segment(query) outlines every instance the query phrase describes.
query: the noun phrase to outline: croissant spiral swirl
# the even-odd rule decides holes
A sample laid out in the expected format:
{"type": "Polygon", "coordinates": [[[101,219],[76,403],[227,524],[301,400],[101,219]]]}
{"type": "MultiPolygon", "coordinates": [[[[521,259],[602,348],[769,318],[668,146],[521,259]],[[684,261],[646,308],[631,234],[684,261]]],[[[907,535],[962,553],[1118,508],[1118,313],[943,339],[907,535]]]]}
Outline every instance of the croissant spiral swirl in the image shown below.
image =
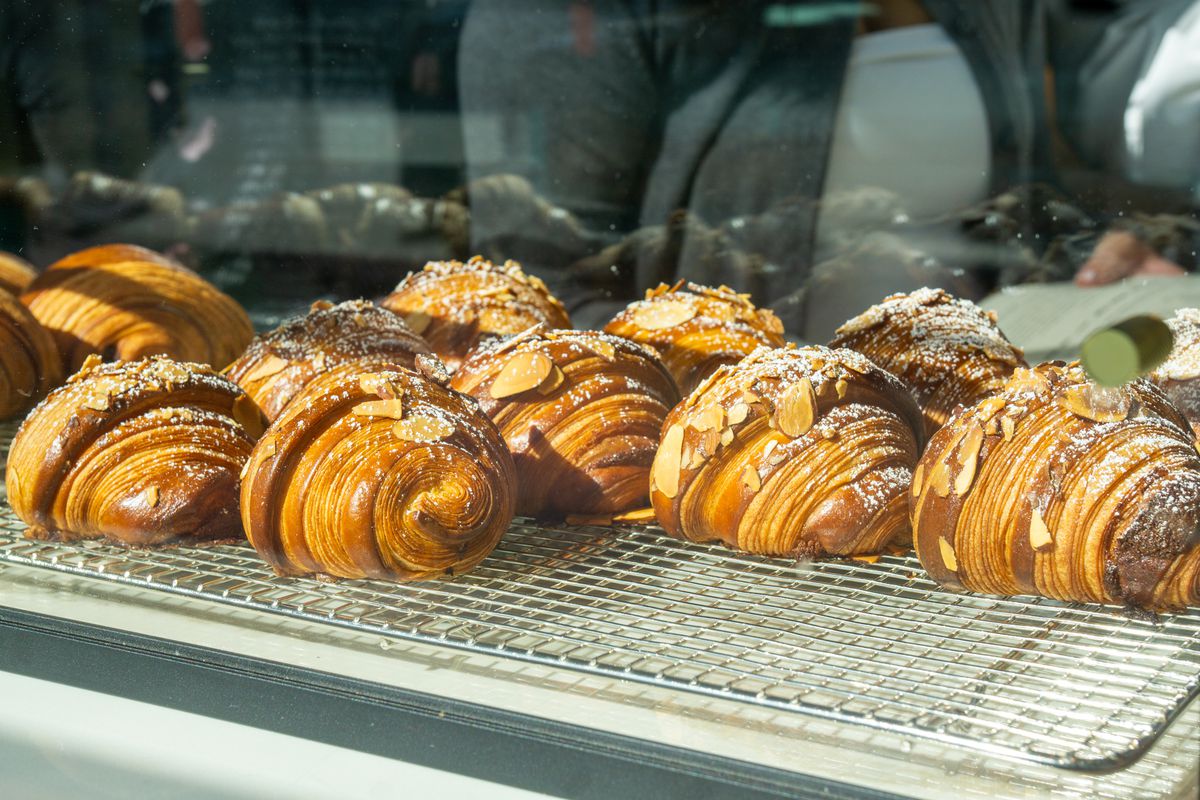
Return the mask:
{"type": "Polygon", "coordinates": [[[24,260],[13,254],[0,251],[0,289],[16,296],[23,292],[36,277],[37,273],[33,266],[24,260]]]}
{"type": "Polygon", "coordinates": [[[520,332],[541,323],[553,328],[571,328],[571,323],[564,308],[538,277],[525,274],[514,260],[499,266],[477,256],[466,262],[450,261],[429,262],[422,271],[409,274],[380,305],[402,316],[413,331],[422,336],[438,356],[453,370],[474,346],[486,339],[520,332]]]}
{"type": "Polygon", "coordinates": [[[735,365],[721,367],[669,414],[652,470],[651,497],[658,521],[669,534],[695,541],[719,540],[736,549],[762,554],[801,557],[876,553],[907,536],[906,497],[922,439],[921,415],[910,393],[898,380],[856,352],[819,347],[760,350],[735,365]]]}
{"type": "Polygon", "coordinates": [[[840,327],[830,346],[856,350],[896,376],[910,388],[922,409],[927,435],[932,435],[959,405],[970,404],[997,391],[1015,368],[1026,365],[1022,352],[1008,341],[997,326],[994,312],[985,312],[969,301],[954,298],[943,290],[924,288],[908,294],[892,295],[840,327]]]}
{"type": "Polygon", "coordinates": [[[105,537],[132,545],[153,545],[171,541],[241,537],[237,509],[238,476],[264,423],[257,409],[240,389],[205,366],[161,359],[103,364],[95,356],[63,386],[55,390],[25,419],[12,444],[6,474],[8,499],[15,513],[30,526],[30,535],[37,538],[83,539],[105,537]]]}
{"type": "Polygon", "coordinates": [[[756,308],[747,295],[737,293],[727,287],[714,288],[681,282],[672,287],[664,284],[648,291],[644,300],[633,303],[605,326],[605,331],[653,348],[660,354],[682,392],[688,393],[722,365],[735,363],[762,346],[783,347],[783,323],[769,310],[756,308]]]}
{"type": "MultiPolygon", "coordinates": [[[[240,354],[254,335],[249,318],[239,304],[198,275],[159,256],[157,260],[106,261],[107,254],[94,249],[79,255],[55,264],[35,280],[21,299],[35,316],[54,336],[68,372],[78,369],[90,354],[123,360],[135,360],[150,355],[165,355],[176,359],[225,366],[240,354]]],[[[121,245],[122,254],[132,246],[121,245]]]]}
{"type": "Polygon", "coordinates": [[[245,352],[228,369],[226,374],[246,391],[270,420],[275,419],[293,398],[316,376],[338,365],[372,356],[388,357],[392,367],[414,368],[416,356],[432,353],[427,344],[409,329],[398,316],[367,301],[357,300],[334,305],[323,301],[315,302],[308,314],[287,320],[275,329],[254,339],[245,352]]]}
{"type": "Polygon", "coordinates": [[[63,378],[61,360],[52,337],[17,299],[6,292],[0,291],[0,419],[7,418],[27,409],[54,387],[61,383],[63,378]]]}
{"type": "Polygon", "coordinates": [[[539,327],[502,342],[482,345],[465,360],[451,382],[452,387],[475,397],[484,411],[495,421],[513,454],[518,472],[518,513],[529,516],[616,513],[646,504],[648,477],[664,418],[680,397],[669,374],[654,352],[621,338],[597,332],[549,330],[539,327]]]}
{"type": "Polygon", "coordinates": [[[1036,594],[1069,601],[1120,603],[1155,609],[1175,609],[1200,603],[1200,457],[1182,416],[1150,381],[1138,380],[1118,389],[1101,389],[1088,382],[1082,368],[1054,363],[1016,371],[998,394],[957,412],[932,439],[917,468],[912,488],[911,517],[918,557],[932,578],[948,587],[1001,595],[1036,594]]]}
{"type": "Polygon", "coordinates": [[[283,575],[320,573],[343,577],[415,580],[466,572],[493,550],[513,517],[517,482],[512,459],[494,425],[470,399],[404,369],[364,372],[364,362],[350,362],[314,378],[276,420],[253,450],[241,487],[241,513],[247,536],[261,556],[283,575]]]}
{"type": "Polygon", "coordinates": [[[1186,417],[1194,434],[1200,438],[1200,309],[1187,308],[1178,310],[1174,317],[1166,321],[1174,337],[1174,346],[1167,359],[1147,377],[1158,386],[1186,417]]]}

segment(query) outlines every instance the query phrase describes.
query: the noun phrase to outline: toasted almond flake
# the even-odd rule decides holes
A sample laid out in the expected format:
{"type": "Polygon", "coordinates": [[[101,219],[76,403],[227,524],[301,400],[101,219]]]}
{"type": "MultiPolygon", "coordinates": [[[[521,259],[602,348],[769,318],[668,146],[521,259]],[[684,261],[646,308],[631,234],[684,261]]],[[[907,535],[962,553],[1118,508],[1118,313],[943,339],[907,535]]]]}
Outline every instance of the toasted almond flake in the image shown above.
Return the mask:
{"type": "Polygon", "coordinates": [[[847,391],[848,385],[847,381],[843,379],[838,379],[835,383],[835,388],[838,398],[841,399],[845,397],[847,391]]]}
{"type": "Polygon", "coordinates": [[[720,429],[724,426],[725,420],[725,411],[720,405],[712,405],[707,407],[695,415],[691,423],[691,427],[698,431],[705,431],[715,429],[720,429]]]}
{"type": "Polygon", "coordinates": [[[414,358],[414,365],[419,373],[437,385],[444,386],[451,380],[451,376],[444,363],[435,354],[421,353],[414,358]]]}
{"type": "Polygon", "coordinates": [[[239,394],[234,401],[231,410],[231,416],[246,432],[251,438],[256,439],[262,435],[264,428],[263,419],[260,411],[252,399],[247,394],[239,394]]]}
{"type": "Polygon", "coordinates": [[[653,463],[652,470],[654,484],[658,491],[668,498],[674,498],[677,494],[679,489],[680,469],[684,431],[683,427],[678,424],[672,424],[665,433],[653,463]]]}
{"type": "Polygon", "coordinates": [[[404,405],[402,397],[362,402],[353,407],[352,413],[357,416],[362,416],[388,418],[398,420],[403,418],[404,405]]]}
{"type": "Polygon", "coordinates": [[[993,310],[987,310],[985,313],[991,323],[996,324],[998,323],[998,313],[993,310]]]}
{"type": "Polygon", "coordinates": [[[328,300],[320,299],[313,302],[310,307],[310,312],[317,312],[327,310],[333,308],[334,304],[328,300]]]}
{"type": "Polygon", "coordinates": [[[757,468],[753,465],[749,464],[743,469],[742,476],[742,481],[752,492],[758,492],[761,488],[761,480],[757,468]]]}
{"type": "Polygon", "coordinates": [[[84,398],[81,404],[86,408],[96,411],[104,411],[108,410],[110,403],[110,396],[106,394],[104,395],[89,395],[84,398]]]}
{"type": "Polygon", "coordinates": [[[248,458],[244,463],[240,471],[239,476],[239,480],[245,480],[246,476],[249,471],[252,462],[248,458]]]}
{"type": "Polygon", "coordinates": [[[738,425],[745,421],[749,413],[749,405],[743,402],[738,402],[731,407],[728,413],[728,421],[730,425],[738,425]]]}
{"type": "Polygon", "coordinates": [[[616,356],[616,348],[612,343],[598,338],[593,338],[589,339],[584,339],[580,342],[587,348],[609,361],[613,361],[616,356]]]}
{"type": "Polygon", "coordinates": [[[411,311],[402,315],[405,322],[410,329],[415,333],[419,335],[424,333],[429,327],[433,319],[431,315],[422,311],[411,311]]]}
{"type": "Polygon", "coordinates": [[[152,508],[157,507],[159,500],[159,490],[157,486],[151,485],[144,490],[143,494],[143,498],[148,506],[152,508]]]}
{"type": "Polygon", "coordinates": [[[535,351],[518,352],[510,358],[493,381],[490,390],[491,396],[495,399],[509,397],[541,386],[547,379],[555,366],[554,362],[545,354],[535,351]]]}
{"type": "Polygon", "coordinates": [[[817,399],[810,379],[806,376],[787,388],[780,397],[776,412],[779,429],[786,435],[792,438],[802,436],[810,430],[816,418],[816,405],[817,399]]]}
{"type": "Polygon", "coordinates": [[[852,560],[868,564],[876,564],[880,559],[880,555],[876,554],[872,554],[870,555],[857,555],[851,556],[852,560]]]}
{"type": "Polygon", "coordinates": [[[652,523],[656,521],[656,515],[653,507],[644,507],[613,515],[613,522],[619,524],[639,524],[652,523]]]}
{"type": "Polygon", "coordinates": [[[1010,416],[1005,416],[1000,419],[1000,424],[1004,440],[1009,441],[1012,439],[1015,432],[1015,422],[1010,416]]]}
{"type": "Polygon", "coordinates": [[[683,324],[696,316],[696,308],[691,304],[683,301],[669,300],[647,303],[636,310],[632,316],[632,321],[640,328],[651,331],[668,329],[683,324]]]}
{"type": "Polygon", "coordinates": [[[957,562],[954,550],[950,543],[943,537],[939,537],[939,548],[941,557],[947,569],[953,572],[957,572],[957,562]]]}
{"type": "Polygon", "coordinates": [[[454,433],[455,427],[447,420],[429,415],[415,414],[407,418],[397,421],[392,428],[393,435],[404,441],[419,443],[438,441],[447,437],[454,433]]]}
{"type": "Polygon", "coordinates": [[[1127,418],[1130,408],[1130,397],[1123,389],[1105,389],[1088,384],[1069,386],[1059,398],[1058,403],[1075,415],[1101,423],[1107,423],[1121,421],[1127,418]]]}
{"type": "Polygon", "coordinates": [[[775,439],[772,439],[767,442],[762,454],[764,459],[769,458],[774,450],[778,447],[779,441],[775,439]]]}
{"type": "Polygon", "coordinates": [[[271,458],[275,456],[276,452],[276,442],[274,437],[271,436],[261,440],[259,445],[262,449],[263,458],[271,458]]]}
{"type": "Polygon", "coordinates": [[[938,461],[931,470],[929,477],[929,483],[936,494],[940,497],[948,497],[950,490],[949,471],[947,466],[944,461],[938,461]]]}
{"type": "Polygon", "coordinates": [[[884,323],[887,318],[885,312],[878,307],[873,307],[849,320],[836,330],[837,335],[848,335],[868,330],[884,323]]]}
{"type": "Polygon", "coordinates": [[[960,465],[960,470],[955,479],[954,486],[955,493],[960,496],[964,496],[970,489],[975,475],[984,433],[981,427],[977,424],[973,424],[970,430],[964,438],[958,452],[958,458],[960,465]]]}
{"type": "Polygon", "coordinates": [[[324,371],[327,365],[327,360],[325,352],[318,352],[311,360],[313,367],[318,371],[324,371]]]}
{"type": "Polygon", "coordinates": [[[980,402],[976,411],[976,416],[981,417],[990,417],[1003,410],[1006,404],[1005,398],[1000,395],[995,395],[980,402]]]}
{"type": "Polygon", "coordinates": [[[733,442],[735,435],[732,428],[727,427],[722,430],[720,434],[720,444],[723,446],[728,446],[733,442]]]}
{"type": "Polygon", "coordinates": [[[559,388],[563,383],[565,379],[564,373],[557,365],[553,365],[549,375],[538,388],[538,393],[544,396],[550,394],[559,388]]]}
{"type": "Polygon", "coordinates": [[[1042,550],[1053,544],[1053,538],[1041,514],[1036,507],[1031,504],[1030,513],[1029,538],[1031,546],[1036,550],[1042,550]]]}
{"type": "Polygon", "coordinates": [[[999,426],[1000,422],[998,417],[991,417],[986,423],[984,429],[986,435],[993,436],[999,433],[999,426]]]}
{"type": "Polygon", "coordinates": [[[92,353],[86,357],[76,375],[81,376],[93,370],[97,367],[104,363],[102,356],[96,353],[92,353]]]}
{"type": "Polygon", "coordinates": [[[244,380],[250,382],[260,381],[277,374],[289,366],[289,362],[272,354],[267,354],[265,358],[260,361],[258,365],[245,376],[244,380]]]}
{"type": "Polygon", "coordinates": [[[922,489],[924,473],[924,463],[920,462],[917,466],[913,474],[912,487],[912,493],[914,497],[919,496],[922,489]]]}

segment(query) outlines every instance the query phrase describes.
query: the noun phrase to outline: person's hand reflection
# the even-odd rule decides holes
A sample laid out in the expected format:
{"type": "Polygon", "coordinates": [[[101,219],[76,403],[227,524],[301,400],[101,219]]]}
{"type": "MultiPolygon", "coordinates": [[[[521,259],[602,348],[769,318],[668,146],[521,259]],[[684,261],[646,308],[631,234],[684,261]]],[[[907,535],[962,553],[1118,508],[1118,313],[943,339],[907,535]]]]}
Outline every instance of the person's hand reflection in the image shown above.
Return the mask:
{"type": "Polygon", "coordinates": [[[1128,231],[1109,231],[1100,239],[1090,257],[1077,272],[1074,279],[1075,285],[1087,287],[1108,284],[1129,277],[1154,276],[1178,276],[1186,274],[1186,270],[1177,264],[1161,256],[1145,243],[1128,231]]]}

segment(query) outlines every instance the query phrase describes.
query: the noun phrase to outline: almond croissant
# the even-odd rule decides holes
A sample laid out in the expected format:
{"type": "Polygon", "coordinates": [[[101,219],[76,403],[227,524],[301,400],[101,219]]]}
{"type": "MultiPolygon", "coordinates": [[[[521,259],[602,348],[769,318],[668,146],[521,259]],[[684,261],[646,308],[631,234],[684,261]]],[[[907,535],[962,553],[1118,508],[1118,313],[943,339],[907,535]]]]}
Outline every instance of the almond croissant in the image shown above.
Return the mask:
{"type": "Polygon", "coordinates": [[[663,284],[647,292],[644,300],[633,303],[605,326],[605,331],[653,348],[658,352],[682,391],[688,393],[723,364],[735,363],[762,346],[783,347],[783,324],[770,310],[756,308],[747,295],[737,293],[726,287],[714,288],[681,282],[672,287],[663,284]]]}
{"type": "Polygon", "coordinates": [[[653,351],[619,337],[596,332],[549,330],[537,327],[506,341],[482,345],[468,356],[452,380],[451,387],[475,397],[484,411],[495,421],[515,458],[519,484],[518,513],[529,516],[616,513],[646,504],[648,476],[664,418],[680,397],[672,379],[653,351]]]}
{"type": "Polygon", "coordinates": [[[1130,604],[1151,609],[1174,609],[1200,604],[1200,459],[1186,421],[1153,384],[1141,378],[1121,388],[1102,389],[1089,382],[1080,366],[1051,363],[1032,369],[1018,369],[997,394],[959,411],[932,439],[916,469],[912,488],[911,519],[917,554],[932,578],[948,587],[1000,595],[1036,594],[1069,601],[1130,604]]]}
{"type": "Polygon", "coordinates": [[[105,537],[139,547],[175,541],[240,537],[238,514],[238,476],[264,423],[256,407],[237,386],[203,365],[175,362],[164,358],[104,364],[95,355],[63,386],[55,390],[25,419],[12,444],[6,474],[8,499],[15,513],[30,526],[30,537],[72,539],[105,537]]]}
{"type": "Polygon", "coordinates": [[[344,364],[314,378],[280,414],[256,445],[243,476],[240,508],[247,536],[261,556],[282,575],[319,573],[343,577],[416,580],[460,573],[471,569],[494,549],[513,517],[517,482],[512,459],[498,431],[474,401],[405,369],[366,370],[364,361],[344,364]]]}
{"type": "Polygon", "coordinates": [[[719,540],[732,548],[767,555],[805,557],[878,553],[891,543],[907,543],[907,492],[923,439],[921,415],[909,391],[894,377],[855,352],[818,347],[760,350],[737,364],[722,366],[669,414],[652,469],[651,497],[658,521],[669,534],[695,541],[719,540]]]}

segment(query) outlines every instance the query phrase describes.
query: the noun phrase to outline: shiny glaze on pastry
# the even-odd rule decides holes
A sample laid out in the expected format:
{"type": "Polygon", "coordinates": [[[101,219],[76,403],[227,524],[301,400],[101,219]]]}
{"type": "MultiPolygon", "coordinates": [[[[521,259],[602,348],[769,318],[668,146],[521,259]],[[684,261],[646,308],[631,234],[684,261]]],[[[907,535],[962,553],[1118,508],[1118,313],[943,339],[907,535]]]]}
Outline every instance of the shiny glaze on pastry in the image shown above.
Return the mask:
{"type": "Polygon", "coordinates": [[[37,276],[37,271],[33,266],[23,259],[11,253],[0,251],[0,289],[16,296],[20,295],[37,276]]]}
{"type": "Polygon", "coordinates": [[[63,372],[61,360],[52,337],[17,299],[6,292],[0,291],[0,419],[5,419],[27,409],[43,397],[52,388],[63,382],[63,372]]]}
{"type": "Polygon", "coordinates": [[[664,418],[680,397],[672,379],[655,352],[620,337],[592,331],[550,330],[540,326],[504,341],[485,342],[465,359],[450,386],[476,398],[483,410],[496,422],[516,462],[519,488],[518,513],[532,517],[615,513],[646,504],[649,471],[664,418]]]}
{"type": "Polygon", "coordinates": [[[842,325],[830,345],[856,350],[898,377],[910,388],[922,409],[926,422],[926,433],[931,436],[959,405],[970,404],[998,390],[1015,368],[1026,365],[1022,351],[1011,344],[997,326],[994,312],[986,312],[967,300],[956,299],[941,289],[924,288],[908,294],[893,295],[842,325]]]}
{"type": "Polygon", "coordinates": [[[920,412],[910,393],[897,379],[856,352],[814,346],[795,349],[762,349],[735,365],[723,365],[669,414],[652,470],[651,497],[658,521],[670,535],[695,541],[721,541],[732,548],[761,554],[802,558],[879,553],[892,543],[907,544],[907,493],[922,440],[920,412]]]}
{"type": "Polygon", "coordinates": [[[12,444],[6,474],[8,500],[16,514],[29,525],[32,538],[85,539],[103,537],[138,546],[170,542],[241,537],[238,516],[238,476],[264,423],[256,407],[236,385],[205,366],[156,358],[133,362],[102,363],[94,356],[63,386],[55,390],[25,419],[12,444]]]}
{"type": "Polygon", "coordinates": [[[762,346],[781,347],[785,344],[783,324],[770,310],[755,308],[748,295],[737,293],[727,287],[714,288],[681,281],[672,287],[664,284],[647,291],[645,299],[631,304],[606,325],[604,330],[654,348],[660,355],[683,392],[688,393],[723,364],[735,363],[762,346]]]}
{"type": "Polygon", "coordinates": [[[1077,364],[1062,367],[1061,362],[1016,371],[997,394],[959,411],[935,434],[916,469],[911,496],[911,518],[918,557],[933,579],[948,587],[1001,595],[1036,594],[1069,601],[1120,603],[1154,609],[1175,609],[1200,603],[1200,458],[1185,420],[1156,387],[1142,378],[1115,390],[1095,387],[1077,364]]]}
{"type": "Polygon", "coordinates": [[[471,399],[405,369],[370,371],[368,363],[357,361],[344,364],[314,378],[272,424],[255,447],[244,474],[241,491],[241,513],[247,536],[261,556],[281,575],[318,573],[342,577],[416,580],[462,573],[472,568],[493,550],[515,514],[516,480],[512,459],[497,429],[471,399]]]}

